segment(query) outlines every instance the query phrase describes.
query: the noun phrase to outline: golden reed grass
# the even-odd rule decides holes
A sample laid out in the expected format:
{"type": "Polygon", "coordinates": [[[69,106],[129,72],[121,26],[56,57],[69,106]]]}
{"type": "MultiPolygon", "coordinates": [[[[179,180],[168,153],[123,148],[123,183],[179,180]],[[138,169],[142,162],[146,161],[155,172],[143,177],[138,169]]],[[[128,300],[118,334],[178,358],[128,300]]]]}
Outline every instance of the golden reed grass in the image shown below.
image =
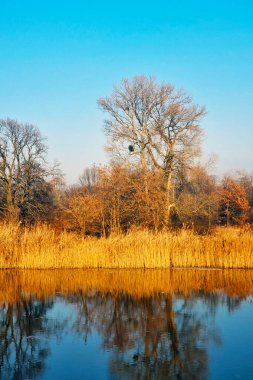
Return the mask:
{"type": "Polygon", "coordinates": [[[204,291],[208,293],[221,291],[230,296],[245,297],[253,293],[253,270],[200,270],[194,269],[142,270],[138,269],[134,270],[84,269],[76,269],[68,270],[65,269],[61,270],[0,270],[0,304],[5,303],[14,303],[28,297],[47,298],[57,294],[80,293],[89,293],[93,294],[94,290],[98,291],[105,295],[109,293],[116,297],[123,293],[126,293],[136,298],[145,297],[159,294],[162,292],[168,295],[173,294],[181,294],[187,297],[194,291],[204,291]]]}
{"type": "Polygon", "coordinates": [[[0,224],[0,268],[35,268],[39,269],[60,268],[167,268],[178,267],[227,268],[253,268],[253,236],[252,231],[233,228],[217,228],[212,235],[199,236],[188,230],[183,230],[178,233],[166,232],[153,233],[149,231],[132,231],[125,235],[114,236],[107,238],[88,238],[84,239],[77,235],[65,232],[57,233],[50,227],[46,225],[39,225],[32,228],[25,228],[12,224],[0,224]]]}

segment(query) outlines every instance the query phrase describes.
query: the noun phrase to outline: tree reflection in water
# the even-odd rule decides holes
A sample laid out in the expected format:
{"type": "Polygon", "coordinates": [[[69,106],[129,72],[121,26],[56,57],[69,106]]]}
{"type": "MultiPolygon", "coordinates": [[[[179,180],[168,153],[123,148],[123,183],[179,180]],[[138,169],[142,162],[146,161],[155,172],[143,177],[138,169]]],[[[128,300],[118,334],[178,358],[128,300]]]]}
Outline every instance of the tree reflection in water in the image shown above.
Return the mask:
{"type": "Polygon", "coordinates": [[[46,357],[49,355],[48,342],[49,337],[56,332],[58,328],[53,321],[48,320],[46,315],[48,310],[52,308],[54,303],[53,299],[43,300],[40,301],[35,298],[25,296],[20,294],[16,303],[12,304],[2,304],[0,311],[0,379],[35,379],[43,372],[46,357]]]}
{"type": "Polygon", "coordinates": [[[135,298],[126,294],[114,295],[110,293],[104,295],[99,292],[91,296],[80,292],[71,301],[77,303],[79,309],[78,318],[74,327],[79,334],[83,331],[86,340],[88,331],[95,327],[102,337],[104,349],[111,351],[110,371],[115,378],[126,379],[201,379],[206,377],[208,363],[207,344],[210,338],[219,341],[214,325],[213,310],[219,303],[220,295],[216,294],[210,296],[216,300],[206,303],[207,307],[200,312],[196,306],[196,300],[199,296],[183,297],[175,297],[174,303],[172,294],[162,294],[149,297],[135,298]],[[209,308],[213,308],[210,314],[209,308]]]}
{"type": "Polygon", "coordinates": [[[64,307],[74,307],[75,314],[73,323],[73,314],[70,321],[56,320],[48,317],[48,313],[59,300],[58,298],[37,299],[33,297],[26,297],[21,292],[15,303],[2,304],[0,312],[0,379],[35,379],[42,376],[46,360],[50,361],[50,339],[55,336],[63,337],[64,333],[73,333],[84,338],[85,342],[89,344],[89,335],[95,328],[102,338],[103,349],[110,352],[110,358],[108,366],[109,377],[123,379],[202,379],[207,378],[208,368],[208,356],[207,345],[211,339],[219,343],[219,338],[214,323],[216,310],[219,304],[225,304],[231,312],[240,304],[241,299],[226,296],[222,293],[200,291],[191,293],[186,296],[169,293],[162,293],[149,296],[137,297],[124,292],[106,293],[95,290],[81,290],[77,292],[68,293],[64,297],[64,307]]]}

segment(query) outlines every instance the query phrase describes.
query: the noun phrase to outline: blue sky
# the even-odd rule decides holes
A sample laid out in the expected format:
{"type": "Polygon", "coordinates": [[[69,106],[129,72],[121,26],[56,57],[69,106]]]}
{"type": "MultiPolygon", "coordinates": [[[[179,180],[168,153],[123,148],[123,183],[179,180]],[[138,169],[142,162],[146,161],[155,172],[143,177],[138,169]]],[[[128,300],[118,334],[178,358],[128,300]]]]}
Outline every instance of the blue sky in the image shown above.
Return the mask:
{"type": "Polygon", "coordinates": [[[249,1],[199,1],[185,0],[129,1],[121,2],[117,1],[37,0],[0,0],[0,117],[9,117],[36,124],[48,140],[50,161],[59,161],[69,183],[75,182],[85,167],[93,163],[104,163],[108,159],[103,150],[105,142],[102,126],[104,116],[96,104],[97,98],[111,94],[112,86],[123,78],[143,74],[155,76],[158,81],[168,81],[190,93],[196,102],[206,106],[208,113],[202,123],[206,136],[203,146],[205,154],[213,152],[219,156],[217,167],[219,174],[234,169],[253,170],[253,24],[253,3],[249,1]]]}

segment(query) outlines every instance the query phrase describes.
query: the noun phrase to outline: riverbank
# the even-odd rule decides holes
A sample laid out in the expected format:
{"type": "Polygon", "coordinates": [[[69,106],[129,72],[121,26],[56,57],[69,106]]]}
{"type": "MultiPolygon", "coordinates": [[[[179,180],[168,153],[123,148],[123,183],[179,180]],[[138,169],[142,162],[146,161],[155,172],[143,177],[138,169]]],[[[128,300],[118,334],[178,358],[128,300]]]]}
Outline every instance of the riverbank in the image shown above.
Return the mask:
{"type": "Polygon", "coordinates": [[[249,230],[234,228],[216,228],[211,235],[200,236],[189,230],[183,230],[179,232],[163,232],[153,233],[149,231],[132,231],[127,234],[98,239],[90,237],[85,239],[75,234],[67,232],[58,233],[46,225],[41,225],[30,228],[25,228],[12,224],[0,224],[0,268],[38,269],[75,268],[171,268],[175,267],[192,268],[253,268],[253,233],[249,230]]]}

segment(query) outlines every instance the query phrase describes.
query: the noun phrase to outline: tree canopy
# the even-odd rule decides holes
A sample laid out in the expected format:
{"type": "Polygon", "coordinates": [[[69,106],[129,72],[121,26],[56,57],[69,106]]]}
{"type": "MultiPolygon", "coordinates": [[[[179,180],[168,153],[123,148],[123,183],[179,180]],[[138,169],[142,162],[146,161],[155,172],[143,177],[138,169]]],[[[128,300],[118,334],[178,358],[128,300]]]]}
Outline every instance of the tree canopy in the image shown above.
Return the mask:
{"type": "Polygon", "coordinates": [[[171,211],[174,203],[171,196],[172,176],[176,169],[183,165],[191,165],[194,158],[199,155],[202,132],[200,122],[205,113],[205,108],[195,104],[190,96],[181,89],[177,89],[169,83],[157,83],[155,79],[141,75],[130,79],[123,79],[119,86],[115,86],[111,95],[98,100],[98,104],[109,115],[105,121],[105,131],[108,137],[108,150],[115,156],[125,157],[130,153],[139,163],[144,171],[149,167],[153,167],[161,171],[163,175],[163,186],[166,193],[165,220],[169,223],[171,211]]]}

